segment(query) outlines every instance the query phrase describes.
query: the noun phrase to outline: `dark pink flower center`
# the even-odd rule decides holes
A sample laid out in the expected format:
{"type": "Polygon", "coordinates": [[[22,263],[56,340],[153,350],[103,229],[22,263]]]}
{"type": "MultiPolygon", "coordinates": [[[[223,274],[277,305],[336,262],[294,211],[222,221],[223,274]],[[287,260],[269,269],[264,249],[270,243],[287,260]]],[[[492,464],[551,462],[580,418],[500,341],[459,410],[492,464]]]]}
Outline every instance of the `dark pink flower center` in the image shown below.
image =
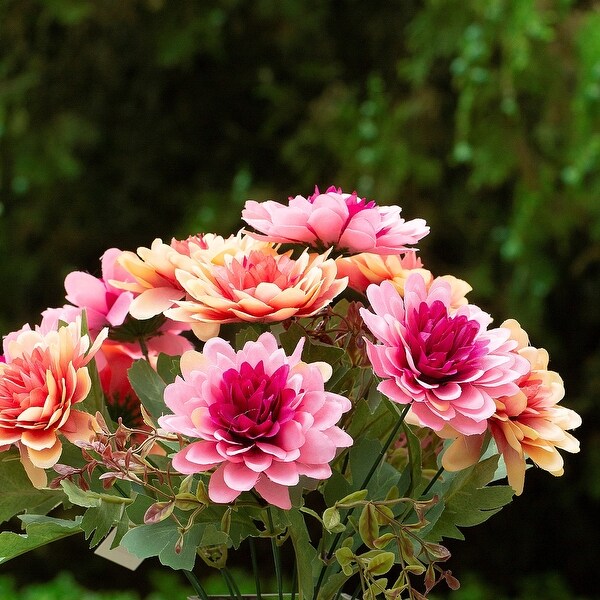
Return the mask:
{"type": "Polygon", "coordinates": [[[406,341],[420,380],[429,384],[440,384],[452,381],[466,381],[480,369],[480,360],[487,352],[487,340],[477,340],[481,325],[476,321],[470,320],[464,315],[452,316],[448,315],[447,308],[442,301],[435,301],[430,306],[423,301],[412,313],[407,324],[406,341]]]}
{"type": "Polygon", "coordinates": [[[289,371],[289,365],[283,365],[270,375],[265,372],[264,365],[261,360],[255,367],[246,362],[242,364],[239,370],[232,368],[223,373],[221,384],[221,401],[209,406],[209,411],[214,424],[221,435],[230,441],[243,444],[252,443],[261,439],[274,437],[279,431],[281,424],[290,420],[295,413],[291,405],[296,395],[295,390],[286,387],[289,371]]]}

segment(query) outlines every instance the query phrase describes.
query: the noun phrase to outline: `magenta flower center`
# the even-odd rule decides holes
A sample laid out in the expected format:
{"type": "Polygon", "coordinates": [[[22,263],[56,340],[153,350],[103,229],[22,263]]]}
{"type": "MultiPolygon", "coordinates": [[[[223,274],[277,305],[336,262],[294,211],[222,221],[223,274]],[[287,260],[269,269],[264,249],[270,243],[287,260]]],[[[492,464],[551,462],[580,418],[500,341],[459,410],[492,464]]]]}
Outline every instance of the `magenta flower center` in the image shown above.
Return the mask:
{"type": "Polygon", "coordinates": [[[480,358],[487,353],[487,340],[475,340],[480,331],[480,324],[463,315],[449,316],[444,302],[436,301],[430,306],[423,301],[413,312],[409,321],[406,333],[406,341],[420,380],[428,384],[441,384],[452,381],[469,381],[481,370],[480,358]]]}
{"type": "Polygon", "coordinates": [[[245,445],[277,435],[282,424],[290,420],[295,412],[291,405],[297,395],[294,390],[286,387],[289,370],[289,365],[283,365],[270,375],[265,372],[263,362],[261,361],[254,367],[245,361],[238,370],[233,368],[224,372],[221,384],[221,400],[209,406],[210,416],[220,437],[231,442],[245,445]]]}

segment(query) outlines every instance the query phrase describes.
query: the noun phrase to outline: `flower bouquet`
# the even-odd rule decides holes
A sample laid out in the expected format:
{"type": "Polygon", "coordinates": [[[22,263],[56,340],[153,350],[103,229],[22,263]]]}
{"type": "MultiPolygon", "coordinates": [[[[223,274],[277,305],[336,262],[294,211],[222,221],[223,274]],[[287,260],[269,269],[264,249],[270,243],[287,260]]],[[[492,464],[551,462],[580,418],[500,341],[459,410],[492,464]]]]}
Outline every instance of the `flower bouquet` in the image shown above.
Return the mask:
{"type": "Polygon", "coordinates": [[[227,559],[248,557],[258,597],[266,588],[264,550],[272,554],[274,592],[318,600],[337,598],[341,593],[370,600],[422,599],[441,581],[454,589],[460,584],[445,566],[450,554],[442,544],[448,538],[464,539],[460,528],[482,523],[523,491],[527,460],[557,476],[563,472],[560,450],[578,452],[578,441],[567,431],[581,424],[578,414],[558,404],[565,393],[560,376],[548,368],[548,353],[529,344],[528,336],[514,319],[492,327],[490,315],[465,299],[471,286],[451,275],[433,276],[417,255],[416,245],[429,231],[423,219],[403,220],[398,206],[383,206],[331,187],[324,193],[290,198],[288,203],[248,201],[241,215],[250,228],[226,238],[209,232],[165,243],[158,239],[134,252],[109,249],[102,257],[100,278],[84,272],[72,272],[65,279],[66,306],[45,310],[40,324],[5,335],[0,368],[0,517],[3,522],[17,515],[25,531],[0,533],[0,562],[63,537],[82,533],[94,548],[99,544],[143,559],[156,556],[163,565],[185,572],[199,597],[206,598],[202,575],[209,567],[220,570],[233,599],[241,596],[227,559]]]}

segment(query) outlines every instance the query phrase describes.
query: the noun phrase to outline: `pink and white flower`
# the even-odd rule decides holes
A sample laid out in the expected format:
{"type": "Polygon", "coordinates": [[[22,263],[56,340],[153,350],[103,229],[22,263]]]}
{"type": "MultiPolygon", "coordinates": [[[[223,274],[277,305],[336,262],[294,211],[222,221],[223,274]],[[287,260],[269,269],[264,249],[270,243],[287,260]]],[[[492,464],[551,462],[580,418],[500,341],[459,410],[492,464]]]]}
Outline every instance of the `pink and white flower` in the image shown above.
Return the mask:
{"type": "Polygon", "coordinates": [[[158,423],[167,431],[186,436],[193,440],[173,457],[173,468],[184,474],[206,472],[216,467],[210,478],[209,495],[214,502],[231,503],[244,491],[255,490],[268,502],[284,509],[290,509],[289,487],[298,484],[301,475],[323,481],[331,475],[330,463],[340,448],[350,446],[353,439],[336,425],[343,414],[351,408],[351,402],[346,398],[324,390],[324,384],[332,374],[332,368],[326,363],[305,363],[301,361],[302,339],[291,356],[287,356],[272,334],[264,333],[254,342],[247,342],[238,353],[222,338],[213,338],[206,343],[202,353],[191,351],[184,354],[181,361],[182,376],[165,389],[165,402],[174,414],[161,417],[158,423]]]}
{"type": "Polygon", "coordinates": [[[259,241],[241,232],[226,238],[210,233],[191,236],[185,240],[172,239],[170,244],[165,244],[159,238],[153,241],[150,248],[140,247],[136,253],[125,251],[117,258],[128,277],[110,282],[119,288],[133,292],[135,297],[130,307],[130,313],[134,318],[144,320],[155,316],[174,306],[175,302],[185,297],[185,291],[179,280],[178,273],[188,274],[196,271],[200,265],[208,264],[223,265],[227,258],[256,249],[266,252],[277,253],[272,244],[259,241]]]}
{"type": "Polygon", "coordinates": [[[221,324],[235,322],[258,322],[271,323],[285,320],[292,317],[302,317],[314,315],[327,305],[346,288],[347,278],[338,278],[335,261],[324,255],[304,253],[295,261],[289,254],[274,254],[267,248],[267,252],[254,250],[246,254],[226,257],[222,266],[211,263],[198,264],[194,273],[178,271],[177,276],[187,295],[185,300],[176,301],[177,307],[165,311],[165,315],[172,320],[191,324],[192,329],[201,340],[207,340],[217,335],[221,324]]]}
{"type": "Polygon", "coordinates": [[[397,206],[377,206],[374,202],[358,197],[356,192],[349,194],[332,186],[323,194],[316,188],[315,193],[308,198],[299,195],[289,199],[288,206],[271,200],[265,202],[247,201],[242,212],[243,219],[260,234],[251,233],[255,238],[275,242],[305,244],[321,250],[333,247],[338,251],[348,254],[367,252],[379,254],[400,254],[428,234],[429,228],[423,219],[405,220],[400,217],[401,208],[397,206]]]}
{"type": "Polygon", "coordinates": [[[97,278],[86,272],[76,271],[69,273],[65,279],[66,298],[72,305],[86,310],[86,315],[88,327],[91,332],[96,332],[107,326],[114,327],[122,325],[129,313],[129,309],[134,297],[133,293],[117,288],[111,284],[111,280],[120,279],[133,281],[132,277],[117,263],[117,259],[123,252],[116,248],[109,248],[101,258],[101,278],[97,278]]]}
{"type": "MultiPolygon", "coordinates": [[[[518,344],[515,352],[526,359],[530,366],[530,371],[518,381],[518,390],[515,394],[503,396],[495,400],[496,410],[488,422],[488,427],[499,451],[505,462],[509,483],[518,496],[523,492],[527,457],[531,458],[536,465],[556,476],[562,475],[564,461],[558,449],[574,453],[579,452],[579,442],[568,431],[581,425],[581,417],[574,411],[558,404],[564,396],[564,383],[556,372],[548,370],[549,357],[547,351],[530,346],[527,334],[516,321],[511,319],[501,324],[518,344]]],[[[454,471],[468,467],[479,460],[485,435],[464,436],[451,431],[444,431],[444,437],[456,438],[443,455],[442,464],[447,470],[454,471]]]]}
{"type": "Polygon", "coordinates": [[[529,371],[528,361],[514,352],[516,342],[510,339],[510,332],[504,328],[486,329],[491,321],[490,316],[474,305],[465,305],[452,310],[452,287],[443,279],[436,279],[429,288],[421,275],[416,272],[407,279],[403,298],[390,282],[369,286],[367,294],[374,312],[362,308],[361,313],[366,325],[379,343],[367,342],[367,352],[376,374],[384,379],[377,388],[392,400],[401,404],[409,404],[417,419],[424,425],[438,431],[449,423],[458,431],[467,434],[481,433],[487,428],[487,419],[495,412],[494,399],[504,395],[513,395],[518,389],[516,381],[529,371]]]}
{"type": "Polygon", "coordinates": [[[98,350],[106,335],[106,330],[101,331],[92,346],[89,336],[81,334],[81,320],[46,332],[25,328],[15,335],[6,337],[4,344],[5,362],[0,363],[0,450],[5,450],[13,444],[19,448],[22,462],[33,484],[37,487],[44,487],[47,481],[44,469],[54,466],[61,455],[62,447],[59,433],[71,441],[91,441],[95,434],[95,420],[92,415],[76,410],[75,406],[86,398],[91,386],[87,365],[98,350]]]}

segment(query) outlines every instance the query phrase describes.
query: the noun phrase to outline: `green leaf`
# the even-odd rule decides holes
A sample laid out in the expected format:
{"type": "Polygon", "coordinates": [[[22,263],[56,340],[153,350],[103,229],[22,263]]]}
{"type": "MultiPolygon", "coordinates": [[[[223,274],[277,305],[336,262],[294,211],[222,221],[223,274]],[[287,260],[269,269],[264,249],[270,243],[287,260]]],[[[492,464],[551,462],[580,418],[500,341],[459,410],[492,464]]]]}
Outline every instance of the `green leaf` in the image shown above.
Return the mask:
{"type": "Polygon", "coordinates": [[[324,526],[329,532],[336,533],[345,530],[345,526],[341,524],[341,517],[338,509],[334,506],[326,509],[323,513],[323,517],[322,521],[324,526]]]}
{"type": "Polygon", "coordinates": [[[393,552],[383,551],[378,554],[369,560],[369,562],[367,570],[373,575],[382,575],[386,573],[393,567],[395,560],[395,556],[393,552]]]}
{"type": "Polygon", "coordinates": [[[99,506],[101,502],[99,494],[92,492],[86,492],[72,482],[66,479],[61,481],[61,486],[72,504],[82,507],[95,507],[99,506]]]}
{"type": "Polygon", "coordinates": [[[133,363],[132,367],[128,371],[128,375],[132,386],[146,410],[156,419],[162,415],[168,412],[164,403],[163,395],[166,385],[164,380],[154,370],[146,360],[140,359],[133,363]]]}
{"type": "Polygon", "coordinates": [[[334,505],[337,500],[341,497],[345,497],[353,491],[351,484],[347,480],[339,471],[333,470],[332,476],[327,480],[323,489],[323,495],[326,503],[330,506],[334,505]]]}
{"type": "Polygon", "coordinates": [[[288,512],[288,516],[290,523],[289,532],[295,552],[299,593],[300,600],[311,599],[315,581],[319,570],[321,566],[316,549],[311,544],[305,521],[301,513],[297,510],[292,510],[288,512]]]}
{"type": "Polygon", "coordinates": [[[399,486],[404,496],[409,496],[417,499],[424,488],[422,473],[422,454],[421,441],[413,432],[411,427],[407,424],[403,422],[403,430],[406,436],[408,453],[408,467],[404,469],[399,486]]]}
{"type": "Polygon", "coordinates": [[[352,479],[352,486],[353,490],[359,490],[363,488],[363,484],[367,475],[372,467],[375,460],[377,460],[381,450],[381,445],[379,441],[367,437],[363,437],[357,440],[350,450],[350,468],[352,479]]]}
{"type": "Polygon", "coordinates": [[[361,538],[366,545],[371,548],[375,548],[374,544],[374,540],[379,537],[379,525],[376,508],[373,504],[369,503],[364,506],[359,519],[359,531],[361,538]]]}
{"type": "Polygon", "coordinates": [[[158,356],[156,371],[166,384],[174,382],[177,376],[181,375],[180,366],[180,356],[172,356],[162,353],[158,356]]]}
{"type": "Polygon", "coordinates": [[[84,491],[76,485],[68,480],[62,480],[61,485],[71,503],[83,507],[98,507],[102,501],[113,504],[120,505],[126,505],[130,504],[134,501],[125,495],[125,497],[113,494],[94,492],[96,491],[84,491]]]}
{"type": "Polygon", "coordinates": [[[332,366],[342,358],[344,354],[344,349],[333,346],[319,343],[307,338],[305,330],[297,323],[293,323],[288,329],[279,335],[280,344],[288,355],[292,353],[301,339],[306,339],[302,354],[302,358],[306,363],[321,361],[326,362],[332,366]]]}
{"type": "Polygon", "coordinates": [[[193,570],[196,556],[196,551],[205,528],[206,524],[197,524],[191,527],[182,537],[176,523],[171,518],[159,523],[148,525],[141,525],[131,529],[122,538],[121,545],[133,554],[141,558],[146,558],[157,556],[162,564],[173,569],[193,570]]]}
{"type": "Polygon", "coordinates": [[[21,519],[26,526],[26,534],[7,532],[0,533],[0,564],[34,549],[58,540],[81,532],[80,521],[82,517],[78,517],[73,521],[59,519],[38,515],[22,515],[21,519]]]}
{"type": "Polygon", "coordinates": [[[237,333],[235,339],[235,345],[237,349],[241,349],[247,341],[256,341],[261,333],[260,329],[258,327],[254,327],[251,325],[246,327],[237,333]]]}
{"type": "Polygon", "coordinates": [[[465,539],[459,528],[477,525],[484,522],[512,500],[514,492],[510,486],[502,485],[485,486],[493,479],[498,463],[498,456],[493,456],[473,466],[456,473],[445,473],[442,481],[435,485],[432,492],[440,496],[444,502],[444,509],[438,520],[423,532],[429,540],[438,541],[443,538],[465,539]]]}
{"type": "Polygon", "coordinates": [[[123,505],[105,502],[101,502],[99,506],[89,508],[84,515],[81,523],[81,527],[85,534],[85,538],[89,539],[92,534],[94,534],[90,542],[90,548],[92,548],[100,542],[120,520],[122,515],[123,505]]]}
{"type": "Polygon", "coordinates": [[[60,504],[64,499],[64,495],[60,490],[38,489],[34,488],[26,474],[18,457],[18,452],[12,450],[3,453],[0,462],[0,492],[1,496],[0,507],[0,523],[6,521],[15,515],[25,512],[40,514],[45,514],[60,504]]]}

